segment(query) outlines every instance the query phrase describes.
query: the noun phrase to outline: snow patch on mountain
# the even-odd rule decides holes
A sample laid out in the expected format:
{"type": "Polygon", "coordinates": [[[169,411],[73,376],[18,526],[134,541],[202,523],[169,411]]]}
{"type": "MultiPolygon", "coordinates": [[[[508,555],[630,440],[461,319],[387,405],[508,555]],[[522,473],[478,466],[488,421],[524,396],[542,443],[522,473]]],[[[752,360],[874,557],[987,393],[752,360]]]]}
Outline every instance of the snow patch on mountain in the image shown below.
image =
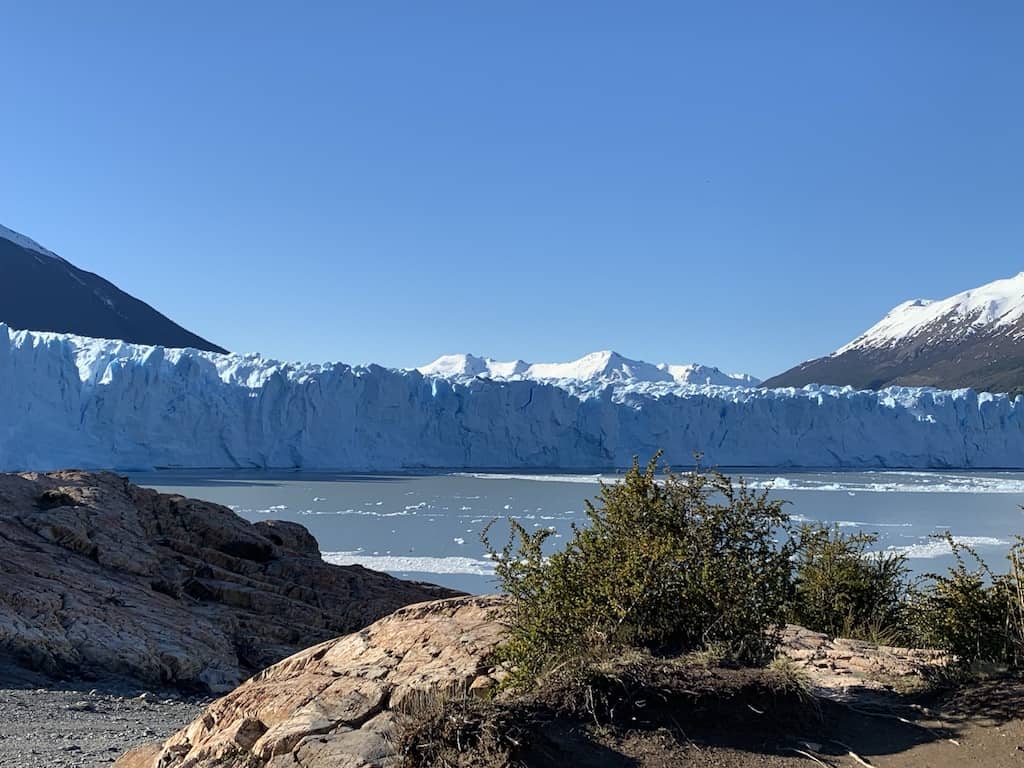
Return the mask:
{"type": "Polygon", "coordinates": [[[418,369],[422,374],[447,378],[470,378],[480,376],[488,378],[510,378],[517,375],[521,376],[529,369],[530,365],[523,361],[501,362],[488,357],[480,357],[469,354],[453,354],[441,356],[431,363],[418,369]]]}
{"type": "Polygon", "coordinates": [[[573,389],[611,384],[659,383],[673,385],[757,386],[761,380],[747,374],[727,374],[714,367],[697,364],[677,365],[649,363],[628,358],[614,351],[607,350],[591,353],[573,361],[562,363],[530,363],[520,360],[505,362],[469,354],[446,355],[416,370],[424,375],[455,379],[480,377],[495,380],[525,380],[550,383],[573,389]]]}
{"type": "Polygon", "coordinates": [[[1013,277],[999,280],[962,292],[943,300],[918,299],[902,303],[889,312],[882,320],[860,336],[833,353],[835,357],[851,350],[892,346],[900,342],[927,334],[935,334],[937,342],[949,343],[986,328],[995,329],[1012,325],[1024,318],[1024,271],[1013,277]]]}
{"type": "Polygon", "coordinates": [[[661,364],[657,366],[668,371],[676,383],[690,385],[757,387],[761,383],[760,379],[749,374],[741,373],[725,373],[716,367],[693,363],[684,365],[671,365],[661,364]]]}
{"type": "Polygon", "coordinates": [[[35,241],[30,238],[15,231],[0,225],[0,238],[5,239],[21,247],[32,251],[41,255],[56,259],[63,261],[59,256],[45,248],[35,241]]]}

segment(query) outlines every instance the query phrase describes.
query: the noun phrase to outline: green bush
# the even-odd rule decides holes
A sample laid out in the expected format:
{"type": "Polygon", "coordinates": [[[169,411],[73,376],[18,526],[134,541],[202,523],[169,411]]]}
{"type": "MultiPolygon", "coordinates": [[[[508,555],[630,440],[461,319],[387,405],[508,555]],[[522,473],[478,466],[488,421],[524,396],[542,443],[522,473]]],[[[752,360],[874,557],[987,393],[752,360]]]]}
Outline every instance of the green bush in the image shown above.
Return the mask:
{"type": "Polygon", "coordinates": [[[844,534],[837,528],[804,525],[795,535],[781,502],[713,470],[657,476],[657,455],[643,469],[637,460],[620,483],[602,486],[598,499],[585,505],[589,524],[575,528],[565,549],[549,553],[551,530],[531,532],[512,519],[509,541],[500,551],[492,547],[485,529],[483,541],[495,564],[500,585],[510,598],[508,641],[498,653],[513,672],[510,685],[527,689],[551,671],[583,670],[627,648],[674,654],[711,650],[717,659],[746,664],[766,662],[773,655],[785,619],[831,635],[891,644],[915,644],[947,651],[961,668],[980,662],[1024,669],[1024,537],[1011,550],[1009,572],[997,575],[970,549],[945,536],[957,558],[949,574],[932,574],[911,587],[904,555],[872,551],[879,538],[867,533],[844,534]]]}
{"type": "Polygon", "coordinates": [[[486,530],[483,541],[495,562],[501,587],[511,597],[509,641],[500,653],[515,671],[512,683],[528,687],[552,668],[594,659],[625,647],[681,652],[713,647],[738,663],[767,661],[774,651],[790,597],[792,556],[797,546],[792,538],[776,544],[777,533],[789,531],[782,504],[717,472],[700,470],[680,476],[666,470],[660,481],[656,476],[658,453],[643,470],[637,461],[619,484],[603,485],[596,503],[587,502],[588,526],[576,528],[565,549],[549,555],[544,550],[550,531],[531,533],[513,520],[510,541],[500,552],[491,546],[486,530]]]}
{"type": "Polygon", "coordinates": [[[896,645],[910,640],[907,622],[907,598],[910,584],[905,556],[897,553],[872,551],[878,540],[878,535],[867,533],[845,534],[838,529],[819,525],[803,525],[799,532],[799,545],[794,563],[795,593],[790,616],[793,622],[834,637],[844,637],[896,645]]]}
{"type": "Polygon", "coordinates": [[[1019,669],[1024,665],[1024,540],[1020,536],[1009,554],[1010,568],[1006,574],[995,574],[973,548],[956,542],[948,532],[944,537],[952,549],[957,563],[945,574],[929,574],[925,585],[913,592],[910,612],[920,644],[949,652],[959,667],[994,664],[1019,669]]]}

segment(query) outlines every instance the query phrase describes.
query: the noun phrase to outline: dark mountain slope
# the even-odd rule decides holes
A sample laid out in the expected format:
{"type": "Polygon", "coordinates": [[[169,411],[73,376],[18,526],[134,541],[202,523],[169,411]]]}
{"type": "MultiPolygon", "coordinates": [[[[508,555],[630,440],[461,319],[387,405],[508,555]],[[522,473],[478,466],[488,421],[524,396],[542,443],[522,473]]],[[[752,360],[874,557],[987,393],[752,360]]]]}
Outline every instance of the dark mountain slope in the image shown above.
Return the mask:
{"type": "Polygon", "coordinates": [[[916,300],[900,304],[869,330],[831,355],[806,362],[764,382],[765,387],[803,386],[811,383],[853,386],[857,388],[876,389],[891,385],[928,386],[946,389],[967,388],[995,392],[1015,392],[1024,388],[1024,272],[1014,277],[996,281],[940,301],[916,300]]]}
{"type": "Polygon", "coordinates": [[[0,226],[0,321],[16,329],[59,332],[99,338],[119,339],[130,342],[176,348],[190,347],[215,352],[226,352],[222,348],[184,329],[145,303],[124,292],[102,277],[78,268],[27,238],[0,226]]]}

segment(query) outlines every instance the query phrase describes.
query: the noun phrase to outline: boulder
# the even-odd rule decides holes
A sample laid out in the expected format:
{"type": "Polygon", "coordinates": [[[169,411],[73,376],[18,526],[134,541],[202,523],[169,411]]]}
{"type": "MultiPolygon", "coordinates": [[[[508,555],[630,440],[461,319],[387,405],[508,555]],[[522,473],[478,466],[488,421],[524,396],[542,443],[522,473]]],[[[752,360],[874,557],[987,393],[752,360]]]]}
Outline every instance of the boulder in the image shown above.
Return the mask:
{"type": "Polygon", "coordinates": [[[174,685],[220,692],[230,690],[251,674],[305,647],[360,628],[402,606],[459,594],[439,587],[401,580],[356,566],[333,566],[322,561],[315,539],[300,525],[275,520],[251,524],[223,506],[144,489],[113,473],[64,472],[0,476],[0,657],[53,676],[119,675],[150,684],[174,685]]]}
{"type": "Polygon", "coordinates": [[[311,647],[271,667],[208,707],[201,717],[158,748],[147,746],[129,753],[116,762],[115,768],[210,768],[228,766],[251,768],[313,767],[322,768],[392,768],[400,763],[395,751],[396,713],[410,710],[446,693],[461,696],[495,671],[486,661],[506,632],[501,621],[503,598],[491,596],[458,598],[408,607],[354,634],[311,647]]]}

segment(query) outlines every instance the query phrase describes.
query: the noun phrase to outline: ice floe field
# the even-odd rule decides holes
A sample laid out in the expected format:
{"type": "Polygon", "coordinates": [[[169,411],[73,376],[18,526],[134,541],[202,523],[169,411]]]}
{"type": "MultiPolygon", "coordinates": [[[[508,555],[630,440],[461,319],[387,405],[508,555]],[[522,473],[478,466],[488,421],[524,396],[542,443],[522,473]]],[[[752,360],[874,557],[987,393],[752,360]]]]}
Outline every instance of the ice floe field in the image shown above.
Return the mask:
{"type": "MultiPolygon", "coordinates": [[[[132,479],[145,486],[225,504],[250,520],[273,518],[299,521],[317,537],[326,560],[341,564],[355,563],[403,577],[425,580],[473,592],[495,591],[493,568],[479,539],[489,520],[499,520],[492,530],[494,542],[502,544],[508,528],[500,522],[512,516],[529,528],[552,527],[554,546],[564,543],[573,523],[585,522],[584,499],[597,495],[599,479],[614,483],[616,475],[476,473],[394,474],[353,474],[240,470],[134,472],[132,479]]],[[[906,552],[915,571],[922,573],[944,567],[952,561],[946,546],[930,536],[947,529],[1002,569],[1004,555],[1015,533],[1024,533],[1024,472],[936,472],[908,471],[826,472],[764,472],[731,470],[733,477],[743,476],[755,487],[770,487],[773,495],[791,502],[788,511],[797,520],[818,520],[880,534],[880,546],[906,552]]]]}

